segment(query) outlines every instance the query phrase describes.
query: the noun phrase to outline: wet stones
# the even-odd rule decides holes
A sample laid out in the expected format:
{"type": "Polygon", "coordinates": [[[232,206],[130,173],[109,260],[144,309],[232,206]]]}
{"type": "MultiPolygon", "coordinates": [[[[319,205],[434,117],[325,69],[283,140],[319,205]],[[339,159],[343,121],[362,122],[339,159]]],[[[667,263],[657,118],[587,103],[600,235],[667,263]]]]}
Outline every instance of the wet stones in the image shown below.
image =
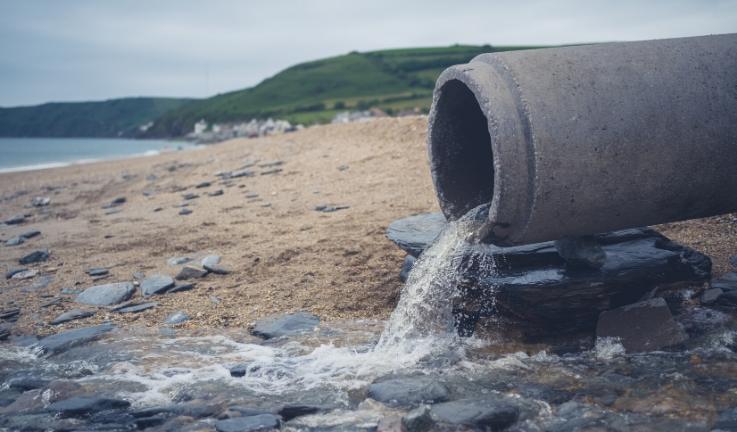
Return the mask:
{"type": "Polygon", "coordinates": [[[63,417],[76,417],[85,416],[102,411],[125,409],[130,406],[130,402],[123,400],[96,396],[78,397],[80,396],[58,401],[53,403],[48,406],[47,410],[63,417]]]}
{"type": "Polygon", "coordinates": [[[680,344],[687,339],[685,332],[674,320],[666,302],[662,297],[632,304],[602,313],[597,324],[597,338],[617,338],[627,352],[640,352],[651,351],[680,344]]]}
{"type": "Polygon", "coordinates": [[[31,264],[40,262],[47,261],[50,255],[49,250],[36,250],[19,259],[19,263],[23,265],[31,264]]]}
{"type": "Polygon", "coordinates": [[[133,283],[129,282],[119,282],[89,287],[77,296],[76,302],[86,304],[100,306],[108,306],[120,303],[129,299],[135,291],[135,287],[133,283]]]}
{"type": "Polygon", "coordinates": [[[415,406],[424,403],[430,403],[443,402],[449,399],[449,390],[434,377],[420,376],[414,377],[404,377],[387,379],[371,384],[368,390],[368,396],[375,400],[392,407],[402,407],[415,406]]]}
{"type": "Polygon", "coordinates": [[[259,414],[254,416],[239,417],[222,420],[220,420],[215,423],[215,427],[218,432],[245,432],[269,430],[279,428],[281,421],[280,417],[272,414],[259,414]]]}
{"type": "Polygon", "coordinates": [[[306,405],[287,405],[279,409],[278,413],[284,421],[288,421],[294,418],[306,415],[314,414],[322,411],[324,409],[316,406],[306,405]]]}
{"type": "Polygon", "coordinates": [[[175,282],[173,278],[169,276],[160,274],[147,277],[141,282],[140,287],[141,293],[145,298],[152,295],[163,294],[175,285],[175,282]]]}
{"type": "Polygon", "coordinates": [[[90,317],[94,315],[94,312],[77,309],[74,309],[63,313],[50,322],[51,325],[57,325],[71,321],[90,317]]]}
{"type": "Polygon", "coordinates": [[[312,331],[319,324],[320,320],[316,315],[306,312],[299,312],[291,314],[287,314],[276,317],[262,319],[255,322],[250,332],[254,335],[268,340],[274,338],[285,336],[290,336],[312,331]]]}
{"type": "Polygon", "coordinates": [[[516,422],[520,414],[519,408],[512,403],[502,398],[492,397],[486,397],[477,399],[464,399],[436,404],[431,407],[430,415],[436,422],[454,425],[460,425],[487,430],[502,430],[508,428],[516,422]]]}
{"type": "Polygon", "coordinates": [[[115,328],[111,323],[106,323],[100,325],[76,329],[63,332],[48,336],[41,339],[36,343],[35,347],[48,356],[56,355],[69,349],[92,341],[97,339],[106,333],[111,331],[115,328]]]}

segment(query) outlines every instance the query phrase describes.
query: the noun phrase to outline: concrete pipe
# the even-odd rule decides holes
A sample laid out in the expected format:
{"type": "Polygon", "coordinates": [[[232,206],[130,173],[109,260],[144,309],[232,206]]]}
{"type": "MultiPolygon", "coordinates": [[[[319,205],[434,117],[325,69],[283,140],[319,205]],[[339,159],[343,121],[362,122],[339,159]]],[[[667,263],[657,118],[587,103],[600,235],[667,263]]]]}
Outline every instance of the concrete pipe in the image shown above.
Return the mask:
{"type": "Polygon", "coordinates": [[[470,63],[447,68],[437,80],[429,122],[428,145],[433,181],[442,210],[448,219],[455,219],[476,206],[490,202],[486,240],[499,245],[515,245],[708,216],[737,211],[737,34],[639,42],[613,43],[477,55],[470,63]]]}

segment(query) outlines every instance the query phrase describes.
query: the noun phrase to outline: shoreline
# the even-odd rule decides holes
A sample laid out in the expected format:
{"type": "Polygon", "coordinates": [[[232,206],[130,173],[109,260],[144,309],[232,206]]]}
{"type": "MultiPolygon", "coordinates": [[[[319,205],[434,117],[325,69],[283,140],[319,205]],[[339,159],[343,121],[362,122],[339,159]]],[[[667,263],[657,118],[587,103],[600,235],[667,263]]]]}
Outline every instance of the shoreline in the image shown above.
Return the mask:
{"type": "Polygon", "coordinates": [[[2,137],[0,140],[6,139],[19,140],[32,139],[51,140],[66,140],[70,141],[89,140],[106,140],[137,141],[144,141],[167,142],[173,144],[178,143],[177,147],[158,149],[151,149],[140,152],[127,154],[121,154],[117,153],[99,157],[85,157],[68,160],[56,160],[40,161],[36,163],[8,166],[6,167],[0,166],[0,174],[31,171],[47,170],[53,168],[60,168],[75,165],[82,165],[99,162],[118,161],[133,158],[155,156],[164,153],[183,151],[196,149],[204,146],[181,140],[150,140],[119,138],[91,138],[87,137],[79,138],[46,138],[24,137],[2,137]]]}

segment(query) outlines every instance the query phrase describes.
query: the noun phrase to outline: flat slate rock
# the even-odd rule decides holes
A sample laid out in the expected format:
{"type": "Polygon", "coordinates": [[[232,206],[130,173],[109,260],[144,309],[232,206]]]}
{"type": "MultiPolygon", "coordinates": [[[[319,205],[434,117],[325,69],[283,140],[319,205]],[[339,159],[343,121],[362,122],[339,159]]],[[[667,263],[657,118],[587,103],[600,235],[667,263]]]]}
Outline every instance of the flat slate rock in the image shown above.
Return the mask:
{"type": "Polygon", "coordinates": [[[655,298],[650,300],[639,302],[608,311],[603,312],[600,316],[596,329],[597,338],[617,338],[627,352],[641,352],[652,351],[680,344],[688,338],[683,329],[676,323],[666,302],[663,298],[655,298]]]}
{"type": "Polygon", "coordinates": [[[141,292],[144,297],[159,294],[163,294],[170,288],[174,287],[175,283],[174,279],[172,277],[165,275],[158,274],[147,277],[141,282],[140,287],[141,292]]]}
{"type": "Polygon", "coordinates": [[[20,258],[19,263],[25,265],[40,262],[47,261],[50,255],[48,250],[36,250],[20,258]]]}
{"type": "Polygon", "coordinates": [[[597,269],[602,267],[606,260],[606,254],[605,252],[594,236],[581,236],[577,237],[567,237],[554,242],[556,250],[563,259],[571,266],[597,269]]]}
{"type": "MultiPolygon", "coordinates": [[[[461,265],[466,270],[459,288],[461,295],[454,305],[457,318],[472,317],[463,326],[462,334],[469,334],[479,318],[502,315],[517,320],[523,332],[531,336],[570,331],[592,331],[601,312],[636,302],[653,289],[681,286],[688,282],[698,286],[711,278],[711,261],[707,256],[671,241],[654,230],[647,228],[636,228],[604,233],[593,236],[606,255],[603,265],[597,269],[572,265],[561,257],[553,242],[548,242],[510,247],[500,247],[488,244],[468,244],[462,252],[461,265]]],[[[439,213],[412,216],[392,223],[387,235],[409,254],[418,255],[433,241],[446,224],[439,213]]],[[[724,294],[719,301],[728,301],[724,294]]],[[[734,278],[737,289],[737,273],[734,278]]],[[[725,286],[731,282],[719,282],[725,286]]]]}
{"type": "Polygon", "coordinates": [[[319,324],[320,320],[316,315],[305,312],[296,312],[298,313],[289,314],[257,320],[251,330],[251,334],[265,339],[269,339],[278,337],[295,335],[311,331],[319,324]]]}
{"type": "Polygon", "coordinates": [[[130,406],[130,402],[123,400],[103,397],[91,396],[79,396],[63,400],[58,401],[51,404],[47,407],[47,411],[59,414],[63,417],[76,417],[89,415],[98,412],[102,411],[126,409],[130,406]]]}
{"type": "Polygon", "coordinates": [[[188,265],[183,267],[180,271],[175,277],[176,280],[185,280],[203,277],[207,275],[208,271],[202,268],[197,267],[188,265]]]}
{"type": "Polygon", "coordinates": [[[89,342],[95,340],[115,328],[112,324],[106,323],[100,325],[70,330],[45,337],[39,340],[35,345],[42,352],[50,356],[58,354],[76,346],[84,344],[89,342]]]}
{"type": "Polygon", "coordinates": [[[100,306],[108,306],[117,304],[127,300],[134,294],[135,290],[134,284],[130,282],[120,282],[94,286],[86,289],[78,295],[75,301],[79,303],[100,306]]]}
{"type": "Polygon", "coordinates": [[[436,404],[431,407],[430,415],[436,422],[467,426],[484,430],[502,430],[508,428],[518,420],[520,413],[519,408],[512,403],[501,398],[489,397],[476,399],[464,399],[436,404]]]}
{"type": "Polygon", "coordinates": [[[124,307],[116,309],[117,312],[122,313],[136,313],[144,311],[158,306],[158,302],[148,302],[146,303],[141,303],[128,305],[124,307]]]}
{"type": "Polygon", "coordinates": [[[185,264],[192,261],[192,258],[188,257],[172,257],[167,260],[167,265],[172,266],[177,266],[185,264]]]}
{"type": "Polygon", "coordinates": [[[272,414],[260,414],[251,416],[230,418],[231,419],[220,420],[215,423],[215,427],[218,432],[241,432],[262,431],[271,430],[279,428],[281,422],[280,417],[272,414]]]}
{"type": "Polygon", "coordinates": [[[78,309],[74,309],[63,313],[50,322],[51,325],[57,325],[71,321],[75,320],[82,319],[93,316],[95,313],[91,311],[86,311],[78,309]]]}
{"type": "Polygon", "coordinates": [[[368,391],[368,396],[391,407],[406,407],[415,406],[425,403],[434,403],[447,401],[449,397],[449,391],[446,386],[438,382],[437,378],[425,376],[413,376],[411,377],[403,377],[388,379],[376,382],[370,385],[368,391]]]}
{"type": "Polygon", "coordinates": [[[447,224],[445,217],[440,213],[424,213],[397,220],[391,223],[387,229],[386,233],[387,237],[410,255],[417,257],[434,241],[447,224]]]}
{"type": "Polygon", "coordinates": [[[11,279],[14,275],[28,270],[27,268],[16,268],[6,271],[5,276],[6,279],[11,279]]]}
{"type": "Polygon", "coordinates": [[[84,271],[90,276],[95,277],[107,275],[109,274],[109,270],[106,268],[97,267],[93,268],[90,268],[84,271]]]}
{"type": "Polygon", "coordinates": [[[17,246],[22,244],[25,242],[25,238],[21,236],[15,236],[5,241],[5,246],[11,247],[13,246],[17,246]]]}
{"type": "Polygon", "coordinates": [[[25,215],[21,214],[10,217],[10,218],[5,220],[4,223],[7,225],[14,225],[21,224],[26,221],[24,220],[26,219],[25,215]]]}

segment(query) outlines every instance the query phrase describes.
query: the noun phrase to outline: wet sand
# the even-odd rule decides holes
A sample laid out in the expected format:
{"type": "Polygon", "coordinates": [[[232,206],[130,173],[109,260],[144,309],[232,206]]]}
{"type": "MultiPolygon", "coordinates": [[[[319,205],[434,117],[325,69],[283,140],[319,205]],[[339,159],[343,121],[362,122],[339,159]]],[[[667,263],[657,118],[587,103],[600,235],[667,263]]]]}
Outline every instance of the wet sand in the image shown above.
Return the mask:
{"type": "MultiPolygon", "coordinates": [[[[46,334],[105,321],[158,327],[168,315],[181,309],[193,318],[183,326],[190,328],[244,327],[262,316],[306,309],[326,320],[388,317],[397,301],[401,285],[398,275],[404,254],[383,235],[388,224],[399,217],[438,210],[429,174],[425,148],[426,118],[418,117],[315,127],[291,134],[249,140],[239,139],[201,149],[144,157],[28,172],[0,174],[0,220],[22,213],[30,214],[24,224],[0,227],[1,242],[34,228],[42,234],[18,246],[0,246],[0,267],[5,271],[19,266],[18,258],[37,249],[50,249],[50,260],[27,266],[40,271],[32,280],[0,280],[0,301],[3,309],[20,308],[21,312],[12,332],[46,334]],[[73,303],[74,295],[61,295],[63,289],[80,291],[96,284],[133,280],[133,273],[176,275],[180,267],[167,265],[168,258],[184,256],[200,257],[212,253],[222,256],[222,264],[232,271],[226,275],[209,274],[188,291],[151,297],[159,306],[139,313],[121,314],[105,308],[91,308],[73,303]],[[63,312],[76,308],[96,310],[95,316],[54,327],[47,323],[63,312]],[[238,170],[254,162],[254,176],[221,180],[217,172],[238,170]],[[111,276],[96,282],[84,272],[91,267],[109,267],[111,276]],[[52,199],[48,207],[31,207],[32,198],[45,195],[52,199]],[[126,197],[126,203],[108,210],[101,207],[118,197],[126,197]],[[323,205],[347,208],[327,213],[314,210],[323,205]],[[37,283],[46,274],[54,277],[47,286],[37,283]],[[182,203],[188,203],[189,215],[179,215],[182,203]],[[198,194],[197,198],[184,200],[186,193],[198,194]],[[196,188],[201,182],[212,182],[208,187],[196,188]],[[59,297],[57,305],[42,306],[59,297]],[[207,195],[222,188],[221,196],[207,195]]],[[[710,255],[717,275],[729,270],[728,258],[737,251],[737,218],[731,215],[656,227],[667,236],[710,255]]],[[[133,300],[143,301],[137,293],[133,300]]]]}

